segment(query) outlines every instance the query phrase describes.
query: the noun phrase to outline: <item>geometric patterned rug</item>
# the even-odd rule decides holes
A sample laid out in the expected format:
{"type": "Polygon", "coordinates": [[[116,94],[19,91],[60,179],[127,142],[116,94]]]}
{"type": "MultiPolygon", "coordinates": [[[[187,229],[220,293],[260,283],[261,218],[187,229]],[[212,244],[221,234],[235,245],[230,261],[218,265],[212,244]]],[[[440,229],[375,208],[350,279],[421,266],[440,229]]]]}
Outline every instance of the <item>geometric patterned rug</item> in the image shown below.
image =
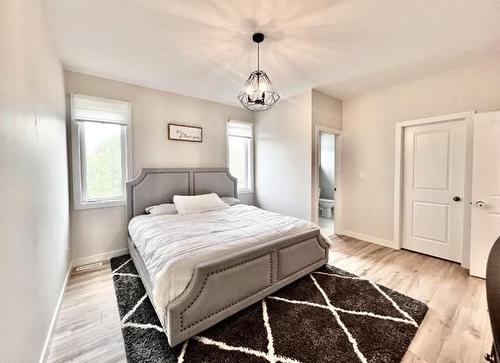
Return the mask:
{"type": "Polygon", "coordinates": [[[426,314],[428,306],[416,300],[370,281],[331,266],[325,266],[302,278],[173,348],[168,347],[167,339],[129,255],[110,259],[128,362],[256,362],[260,363],[275,362],[287,363],[312,362],[400,362],[426,314]]]}

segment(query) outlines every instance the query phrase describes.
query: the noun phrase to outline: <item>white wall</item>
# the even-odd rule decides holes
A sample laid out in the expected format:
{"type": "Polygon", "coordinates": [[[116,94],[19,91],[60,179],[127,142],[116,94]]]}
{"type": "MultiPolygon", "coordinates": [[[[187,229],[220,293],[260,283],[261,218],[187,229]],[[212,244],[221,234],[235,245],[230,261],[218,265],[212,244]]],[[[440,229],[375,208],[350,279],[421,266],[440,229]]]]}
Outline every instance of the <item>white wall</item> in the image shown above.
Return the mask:
{"type": "Polygon", "coordinates": [[[69,238],[68,191],[64,88],[62,68],[54,52],[45,24],[42,6],[38,0],[9,1],[1,0],[0,5],[0,55],[0,189],[2,193],[2,205],[0,216],[0,362],[35,362],[39,360],[69,265],[69,238]]]}
{"type": "MultiPolygon", "coordinates": [[[[312,120],[313,126],[311,136],[313,141],[311,153],[312,157],[312,163],[311,178],[313,187],[311,201],[312,220],[317,222],[319,217],[318,204],[319,196],[316,189],[319,184],[318,174],[319,164],[319,159],[320,153],[318,152],[319,144],[318,128],[324,128],[338,130],[342,130],[342,101],[331,96],[327,95],[312,89],[312,120]]],[[[341,160],[341,143],[337,142],[335,144],[335,156],[336,162],[341,160]]],[[[341,228],[341,219],[340,215],[336,210],[335,221],[336,225],[335,229],[338,230],[341,228]]],[[[336,205],[340,206],[340,199],[337,197],[336,205]]],[[[342,186],[338,185],[338,189],[342,186]]]]}
{"type": "Polygon", "coordinates": [[[394,155],[395,122],[466,111],[475,110],[480,112],[500,110],[500,64],[485,63],[458,69],[396,86],[383,89],[343,101],[343,195],[343,203],[342,212],[344,233],[354,232],[361,238],[366,237],[391,245],[393,238],[394,155]]]}
{"type": "Polygon", "coordinates": [[[256,197],[258,205],[264,209],[309,220],[311,216],[311,158],[312,140],[310,136],[312,132],[311,90],[280,101],[270,110],[256,115],[255,135],[256,171],[256,197]]]}
{"type": "Polygon", "coordinates": [[[271,110],[256,114],[256,191],[257,203],[261,208],[296,217],[313,220],[317,217],[317,193],[313,189],[316,184],[318,162],[316,158],[316,127],[326,127],[332,129],[341,129],[342,123],[342,101],[314,90],[309,90],[305,92],[279,101],[271,110]]]}
{"type": "MultiPolygon", "coordinates": [[[[133,172],[136,176],[143,167],[218,167],[226,165],[226,143],[225,128],[227,119],[236,119],[246,121],[253,121],[253,114],[241,108],[174,94],[78,73],[65,72],[66,91],[130,101],[132,104],[133,172]],[[167,122],[175,122],[203,126],[203,143],[193,143],[167,140],[167,122]]],[[[80,260],[84,257],[126,248],[126,216],[125,207],[117,207],[74,211],[71,212],[73,257],[80,260]]],[[[254,198],[250,194],[248,202],[254,198]]]]}
{"type": "Polygon", "coordinates": [[[339,131],[342,127],[342,101],[313,89],[312,92],[312,121],[314,126],[321,126],[333,129],[338,129],[339,131]]]}

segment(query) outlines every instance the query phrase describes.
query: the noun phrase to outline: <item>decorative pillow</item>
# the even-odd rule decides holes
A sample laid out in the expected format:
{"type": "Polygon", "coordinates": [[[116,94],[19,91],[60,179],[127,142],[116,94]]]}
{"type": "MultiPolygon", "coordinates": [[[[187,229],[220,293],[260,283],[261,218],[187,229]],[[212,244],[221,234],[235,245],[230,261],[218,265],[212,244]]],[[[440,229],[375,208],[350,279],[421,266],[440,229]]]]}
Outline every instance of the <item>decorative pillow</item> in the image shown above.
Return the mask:
{"type": "Polygon", "coordinates": [[[146,213],[153,215],[178,214],[176,207],[173,203],[166,203],[164,204],[156,205],[145,208],[146,213]]]}
{"type": "Polygon", "coordinates": [[[232,197],[221,197],[221,198],[224,202],[230,206],[236,205],[238,204],[242,204],[242,203],[239,199],[232,197]]]}
{"type": "Polygon", "coordinates": [[[229,207],[216,193],[211,193],[207,194],[192,196],[185,196],[175,195],[173,199],[177,211],[180,215],[210,211],[224,209],[229,207]]]}

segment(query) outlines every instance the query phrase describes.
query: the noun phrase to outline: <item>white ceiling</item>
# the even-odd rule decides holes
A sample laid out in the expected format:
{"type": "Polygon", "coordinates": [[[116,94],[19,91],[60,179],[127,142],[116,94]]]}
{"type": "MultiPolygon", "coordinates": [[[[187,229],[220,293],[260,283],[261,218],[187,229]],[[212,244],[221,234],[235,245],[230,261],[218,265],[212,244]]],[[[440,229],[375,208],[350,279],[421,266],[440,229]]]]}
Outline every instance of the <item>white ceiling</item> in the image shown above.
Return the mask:
{"type": "Polygon", "coordinates": [[[250,35],[259,30],[267,37],[261,48],[261,68],[267,72],[276,88],[285,97],[313,87],[342,99],[375,88],[413,79],[500,55],[500,1],[494,0],[237,0],[46,0],[50,28],[59,54],[66,69],[78,71],[223,103],[236,104],[238,92],[255,65],[256,51],[250,35]]]}

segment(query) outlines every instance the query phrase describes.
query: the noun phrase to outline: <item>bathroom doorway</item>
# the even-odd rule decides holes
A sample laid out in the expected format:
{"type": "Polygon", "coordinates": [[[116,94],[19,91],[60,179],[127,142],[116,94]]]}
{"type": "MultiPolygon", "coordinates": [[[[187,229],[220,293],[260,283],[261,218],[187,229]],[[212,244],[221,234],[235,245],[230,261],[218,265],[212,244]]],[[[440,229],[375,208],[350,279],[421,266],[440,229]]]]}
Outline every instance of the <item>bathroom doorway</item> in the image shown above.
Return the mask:
{"type": "Polygon", "coordinates": [[[318,167],[317,182],[317,207],[318,225],[330,236],[335,234],[336,202],[335,198],[336,186],[336,143],[338,134],[319,129],[318,142],[318,154],[317,163],[318,167]]]}

